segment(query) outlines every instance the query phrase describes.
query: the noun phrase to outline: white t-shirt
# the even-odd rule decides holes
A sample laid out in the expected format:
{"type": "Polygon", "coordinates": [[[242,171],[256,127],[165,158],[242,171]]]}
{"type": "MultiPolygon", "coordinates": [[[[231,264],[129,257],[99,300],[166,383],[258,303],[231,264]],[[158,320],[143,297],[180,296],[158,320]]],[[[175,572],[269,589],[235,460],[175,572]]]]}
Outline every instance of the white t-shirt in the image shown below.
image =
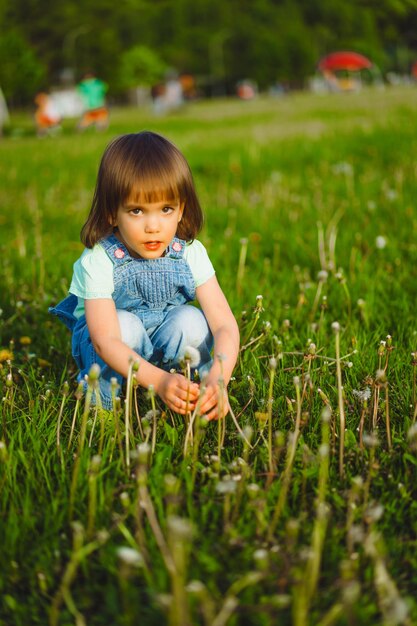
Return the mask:
{"type": "MultiPolygon", "coordinates": [[[[84,314],[84,300],[106,298],[111,299],[114,290],[113,273],[113,263],[100,243],[98,243],[91,249],[86,248],[79,259],[75,263],[73,267],[73,276],[69,291],[78,297],[78,305],[73,313],[78,318],[84,314]]],[[[204,246],[199,240],[186,244],[183,258],[187,261],[194,279],[196,288],[202,285],[214,275],[215,271],[204,246]]]]}

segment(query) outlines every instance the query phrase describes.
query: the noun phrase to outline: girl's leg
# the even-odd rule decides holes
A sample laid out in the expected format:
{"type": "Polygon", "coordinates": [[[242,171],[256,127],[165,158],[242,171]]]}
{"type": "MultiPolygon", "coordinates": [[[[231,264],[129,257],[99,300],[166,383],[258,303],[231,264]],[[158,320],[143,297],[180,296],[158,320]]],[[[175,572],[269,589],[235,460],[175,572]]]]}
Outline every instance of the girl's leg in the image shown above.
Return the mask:
{"type": "MultiPolygon", "coordinates": [[[[73,337],[73,354],[80,368],[79,380],[83,380],[88,373],[93,364],[98,364],[101,370],[99,381],[100,394],[103,407],[107,409],[112,409],[111,379],[115,377],[119,385],[119,389],[123,382],[123,377],[107,365],[97,354],[92,344],[87,325],[85,324],[78,330],[76,327],[73,337]]],[[[151,357],[153,352],[153,347],[142,323],[138,317],[132,313],[122,310],[118,310],[117,313],[119,321],[122,341],[148,361],[151,357]]],[[[115,395],[119,396],[119,390],[115,395]]]]}
{"type": "Polygon", "coordinates": [[[199,371],[200,377],[209,371],[212,363],[211,351],[213,347],[213,337],[205,317],[201,310],[191,305],[180,305],[169,310],[160,326],[154,331],[149,334],[154,348],[154,352],[151,361],[160,365],[166,370],[173,368],[177,369],[181,367],[181,362],[187,347],[192,347],[198,350],[200,357],[200,362],[191,368],[199,371]]]}

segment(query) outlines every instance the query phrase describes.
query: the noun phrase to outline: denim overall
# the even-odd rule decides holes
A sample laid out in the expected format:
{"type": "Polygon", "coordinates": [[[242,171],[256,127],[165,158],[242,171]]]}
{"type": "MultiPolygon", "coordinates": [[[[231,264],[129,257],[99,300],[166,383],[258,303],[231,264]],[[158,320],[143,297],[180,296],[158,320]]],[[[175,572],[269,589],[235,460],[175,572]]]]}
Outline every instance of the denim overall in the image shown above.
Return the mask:
{"type": "MultiPolygon", "coordinates": [[[[201,377],[210,369],[212,361],[210,353],[213,346],[213,338],[202,310],[185,304],[195,299],[194,279],[190,268],[184,257],[185,241],[174,237],[164,256],[156,259],[145,259],[132,257],[125,246],[113,234],[100,242],[113,263],[114,290],[112,297],[115,303],[120,326],[122,341],[148,361],[168,371],[172,368],[178,369],[186,347],[191,346],[199,350],[201,360],[197,368],[201,377]]],[[[72,330],[72,354],[80,370],[78,380],[83,380],[93,364],[98,363],[101,369],[99,384],[103,407],[111,409],[112,404],[110,379],[115,376],[120,386],[124,378],[110,368],[96,353],[92,344],[84,315],[78,319],[73,315],[79,299],[71,294],[55,307],[48,309],[72,330]]]]}

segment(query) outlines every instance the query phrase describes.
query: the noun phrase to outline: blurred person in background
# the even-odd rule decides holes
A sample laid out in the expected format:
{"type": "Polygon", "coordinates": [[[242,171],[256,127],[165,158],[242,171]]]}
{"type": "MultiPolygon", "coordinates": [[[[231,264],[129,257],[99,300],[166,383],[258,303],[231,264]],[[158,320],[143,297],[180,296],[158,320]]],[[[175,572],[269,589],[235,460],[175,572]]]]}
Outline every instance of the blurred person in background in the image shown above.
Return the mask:
{"type": "Polygon", "coordinates": [[[41,92],[36,95],[34,101],[37,107],[35,113],[35,122],[37,134],[40,137],[55,134],[61,130],[61,116],[58,110],[49,94],[45,92],[41,92]]]}
{"type": "Polygon", "coordinates": [[[92,73],[87,73],[77,87],[77,89],[83,101],[84,109],[82,116],[77,126],[80,132],[93,125],[97,130],[106,130],[109,124],[109,115],[106,103],[106,94],[109,86],[103,81],[94,76],[92,73]]]}

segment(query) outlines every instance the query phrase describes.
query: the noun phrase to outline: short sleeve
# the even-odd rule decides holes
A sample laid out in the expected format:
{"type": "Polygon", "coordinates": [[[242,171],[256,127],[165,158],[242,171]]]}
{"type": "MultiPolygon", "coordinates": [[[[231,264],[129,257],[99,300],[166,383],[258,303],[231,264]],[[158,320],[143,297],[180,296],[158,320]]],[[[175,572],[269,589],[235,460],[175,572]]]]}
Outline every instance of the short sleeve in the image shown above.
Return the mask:
{"type": "Polygon", "coordinates": [[[71,293],[82,299],[112,298],[112,294],[114,290],[113,273],[113,265],[107,254],[99,243],[91,249],[86,249],[81,256],[75,263],[73,269],[73,276],[69,291],[71,293]]]}
{"type": "Polygon", "coordinates": [[[195,286],[198,287],[208,281],[211,277],[215,275],[215,271],[204,246],[199,240],[195,240],[186,246],[184,254],[184,258],[189,265],[195,282],[195,286]]]}

